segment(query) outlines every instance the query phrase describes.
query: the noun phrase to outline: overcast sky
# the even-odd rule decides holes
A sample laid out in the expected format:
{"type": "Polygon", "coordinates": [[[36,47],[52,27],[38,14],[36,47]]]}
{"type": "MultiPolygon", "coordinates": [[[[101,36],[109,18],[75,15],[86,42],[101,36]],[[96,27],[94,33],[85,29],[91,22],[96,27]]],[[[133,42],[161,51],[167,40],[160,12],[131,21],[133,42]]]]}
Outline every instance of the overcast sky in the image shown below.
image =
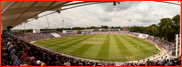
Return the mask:
{"type": "MultiPolygon", "coordinates": [[[[157,24],[159,23],[161,18],[171,18],[176,15],[179,14],[180,14],[180,6],[178,5],[169,4],[157,2],[149,1],[145,1],[139,2],[133,1],[135,2],[129,1],[131,2],[121,2],[115,6],[113,6],[113,3],[107,3],[90,5],[84,6],[66,10],[61,12],[60,14],[56,13],[49,15],[48,14],[48,19],[50,26],[50,28],[62,28],[63,26],[63,22],[62,22],[64,19],[64,27],[68,28],[68,27],[72,28],[73,27],[79,27],[98,26],[104,25],[111,26],[148,26],[152,24],[157,24]],[[130,22],[128,21],[131,20],[130,22]]],[[[47,21],[46,17],[42,17],[37,20],[32,21],[25,24],[25,28],[28,29],[39,29],[48,27],[47,21]]],[[[16,29],[24,29],[24,25],[20,25],[16,27],[13,28],[16,29]]],[[[48,13],[50,12],[45,12],[39,15],[40,16],[48,13]]],[[[174,2],[177,3],[179,2],[174,2]]]]}

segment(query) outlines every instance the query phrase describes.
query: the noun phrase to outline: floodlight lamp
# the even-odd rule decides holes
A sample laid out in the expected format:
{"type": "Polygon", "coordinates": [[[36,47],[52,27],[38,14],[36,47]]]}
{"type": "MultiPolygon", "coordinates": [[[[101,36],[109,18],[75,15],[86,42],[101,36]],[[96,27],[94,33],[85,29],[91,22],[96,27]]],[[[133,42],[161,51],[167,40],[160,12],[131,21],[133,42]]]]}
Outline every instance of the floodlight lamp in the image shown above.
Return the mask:
{"type": "Polygon", "coordinates": [[[9,26],[7,28],[9,32],[13,27],[11,26],[9,26]]]}
{"type": "Polygon", "coordinates": [[[120,2],[117,3],[120,4],[120,2]]]}
{"type": "Polygon", "coordinates": [[[114,0],[113,5],[114,6],[116,6],[116,2],[114,0]]]}
{"type": "Polygon", "coordinates": [[[56,12],[61,13],[60,10],[56,10],[56,12]]]}

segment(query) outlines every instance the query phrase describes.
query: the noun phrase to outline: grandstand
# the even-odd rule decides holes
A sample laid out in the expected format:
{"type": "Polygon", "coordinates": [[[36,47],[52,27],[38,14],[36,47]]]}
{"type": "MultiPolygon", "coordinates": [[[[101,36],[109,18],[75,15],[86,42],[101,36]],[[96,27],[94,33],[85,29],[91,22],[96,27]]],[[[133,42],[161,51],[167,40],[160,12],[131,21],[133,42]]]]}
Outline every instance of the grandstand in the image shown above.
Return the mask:
{"type": "MultiPolygon", "coordinates": [[[[12,39],[10,40],[10,43],[12,43],[14,42],[14,40],[17,41],[16,39],[18,38],[19,39],[18,42],[26,43],[26,45],[24,44],[25,47],[30,48],[31,46],[31,49],[36,47],[40,47],[38,49],[42,49],[44,51],[52,53],[50,52],[52,52],[57,55],[59,56],[60,54],[58,52],[50,50],[46,48],[32,44],[33,43],[27,43],[30,42],[35,42],[37,39],[37,41],[39,40],[43,40],[51,38],[51,39],[56,37],[51,36],[51,33],[35,33],[37,34],[29,33],[26,34],[22,33],[12,33],[12,39]],[[26,38],[23,38],[23,36],[26,36],[26,38]],[[34,36],[34,38],[31,37],[34,36]],[[11,41],[13,41],[13,42],[11,42],[11,41]]],[[[158,46],[158,49],[161,49],[161,52],[154,55],[150,57],[140,60],[139,62],[143,62],[144,59],[146,63],[148,58],[149,59],[153,61],[154,62],[158,62],[158,59],[162,58],[160,57],[169,58],[171,60],[177,61],[175,62],[178,64],[179,64],[178,62],[178,58],[181,58],[179,57],[178,57],[174,59],[173,60],[170,56],[166,56],[169,55],[168,52],[169,51],[173,50],[174,46],[174,45],[175,44],[171,43],[172,45],[168,47],[165,47],[165,43],[163,44],[160,43],[160,40],[162,43],[162,40],[155,38],[151,37],[153,36],[149,36],[146,38],[143,39],[150,41],[148,42],[152,42],[157,48],[158,46]]],[[[83,59],[88,62],[89,60],[89,63],[101,63],[95,66],[106,65],[106,66],[115,65],[120,66],[120,65],[124,66],[122,65],[132,65],[130,66],[134,65],[133,66],[139,65],[142,66],[142,64],[137,62],[137,61],[120,62],[114,62],[116,63],[111,62],[113,63],[108,62],[93,60],[86,59],[77,57],[69,56],[71,55],[62,54],[63,56],[68,57],[73,57],[72,60],[74,60],[78,61],[77,62],[81,61],[81,59],[83,59]],[[77,59],[79,58],[80,60],[75,60],[77,59]],[[123,64],[124,63],[126,64],[123,64]]],[[[120,34],[126,34],[134,36],[139,36],[140,33],[135,33],[127,31],[127,34],[126,31],[120,31],[120,34]]],[[[59,36],[65,36],[67,35],[62,35],[62,34],[59,36]]],[[[60,32],[57,32],[57,34],[60,34],[60,32]]],[[[103,33],[101,34],[107,34],[105,33],[107,32],[103,33]]],[[[33,55],[35,59],[36,55],[35,56],[33,55]]],[[[115,32],[110,32],[112,33],[116,32],[114,31],[115,32]]],[[[74,67],[74,64],[70,64],[73,65],[74,67]]],[[[170,44],[170,43],[171,42],[167,43],[170,44]]],[[[43,61],[40,59],[39,59],[39,60],[43,61]]],[[[164,59],[163,59],[163,60],[167,61],[164,59]]],[[[42,53],[37,53],[40,54],[42,53]]],[[[45,63],[47,64],[46,61],[45,63]]],[[[108,31],[107,33],[109,33],[108,31]]],[[[38,50],[40,51],[42,50],[38,50]]],[[[52,56],[54,56],[53,54],[52,56]]],[[[83,65],[85,65],[84,63],[83,65]]],[[[3,38],[4,40],[4,37],[3,38]]]]}
{"type": "Polygon", "coordinates": [[[90,34],[92,31],[92,29],[84,29],[86,30],[81,30],[81,34],[90,34]]]}
{"type": "MultiPolygon", "coordinates": [[[[78,30],[82,32],[79,34],[75,33],[76,30],[61,30],[63,31],[54,30],[50,31],[50,29],[35,31],[35,33],[15,32],[11,32],[11,27],[10,29],[9,24],[14,27],[22,23],[22,21],[31,18],[39,18],[38,15],[41,12],[48,11],[55,11],[59,13],[60,6],[63,7],[76,4],[78,5],[79,3],[69,3],[72,1],[65,1],[59,2],[53,1],[40,3],[32,1],[32,3],[20,2],[15,1],[13,2],[7,2],[7,1],[3,3],[4,7],[3,6],[2,11],[3,16],[7,16],[3,20],[1,32],[1,46],[1,65],[4,66],[181,66],[181,56],[180,51],[181,53],[180,39],[178,34],[176,37],[176,43],[166,41],[148,34],[127,31],[126,29],[122,31],[121,29],[107,29],[105,28],[78,30]],[[20,5],[20,3],[25,3],[22,6],[32,5],[31,7],[27,7],[28,10],[20,7],[15,6],[11,8],[12,6],[17,4],[20,5]],[[12,14],[18,16],[18,19],[10,18],[12,14]],[[12,10],[13,8],[22,9],[17,12],[12,10]],[[27,11],[34,11],[34,13],[26,13],[27,11]],[[42,7],[41,9],[37,9],[37,7],[42,7]],[[14,21],[18,21],[12,24],[10,24],[14,21]],[[16,15],[17,13],[21,13],[20,15],[16,15]],[[175,52],[175,56],[171,55],[175,52]],[[22,15],[25,13],[27,16],[22,15]],[[47,3],[47,5],[41,3],[47,3]],[[33,8],[30,10],[28,9],[33,8]]],[[[91,1],[89,2],[79,2],[85,5],[88,3],[93,4],[110,2],[111,1],[101,2],[97,2],[91,1]]],[[[62,8],[61,8],[61,10],[67,10],[62,8]]]]}
{"type": "Polygon", "coordinates": [[[75,34],[75,31],[73,30],[63,30],[63,32],[62,30],[63,34],[75,34]]]}

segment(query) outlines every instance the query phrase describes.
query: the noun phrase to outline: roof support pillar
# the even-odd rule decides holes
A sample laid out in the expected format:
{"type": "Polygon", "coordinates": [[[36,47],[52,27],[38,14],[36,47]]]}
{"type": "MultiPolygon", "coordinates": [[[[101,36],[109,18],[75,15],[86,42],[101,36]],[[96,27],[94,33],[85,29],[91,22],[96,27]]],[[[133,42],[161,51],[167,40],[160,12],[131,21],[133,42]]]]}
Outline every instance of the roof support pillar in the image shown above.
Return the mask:
{"type": "Polygon", "coordinates": [[[1,15],[1,36],[3,32],[3,22],[2,21],[3,17],[1,15]]]}

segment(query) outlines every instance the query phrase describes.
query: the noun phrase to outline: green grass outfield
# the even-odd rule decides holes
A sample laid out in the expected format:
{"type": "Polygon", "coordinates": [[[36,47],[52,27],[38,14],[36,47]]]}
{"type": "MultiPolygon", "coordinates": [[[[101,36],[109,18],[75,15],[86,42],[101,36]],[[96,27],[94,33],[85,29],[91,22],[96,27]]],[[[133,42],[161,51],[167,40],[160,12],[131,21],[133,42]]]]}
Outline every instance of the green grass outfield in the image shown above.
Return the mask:
{"type": "Polygon", "coordinates": [[[129,35],[113,34],[97,34],[95,35],[80,35],[64,37],[53,39],[40,41],[34,42],[34,44],[47,48],[51,50],[57,51],[61,53],[65,53],[69,55],[74,55],[77,57],[85,58],[87,59],[98,60],[102,59],[102,61],[127,61],[140,60],[148,57],[154,55],[154,53],[158,53],[160,52],[154,45],[147,41],[129,35]],[[139,46],[139,49],[136,47],[139,46]]]}

